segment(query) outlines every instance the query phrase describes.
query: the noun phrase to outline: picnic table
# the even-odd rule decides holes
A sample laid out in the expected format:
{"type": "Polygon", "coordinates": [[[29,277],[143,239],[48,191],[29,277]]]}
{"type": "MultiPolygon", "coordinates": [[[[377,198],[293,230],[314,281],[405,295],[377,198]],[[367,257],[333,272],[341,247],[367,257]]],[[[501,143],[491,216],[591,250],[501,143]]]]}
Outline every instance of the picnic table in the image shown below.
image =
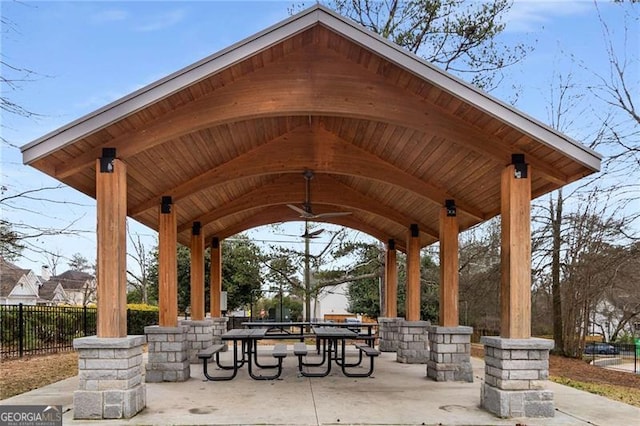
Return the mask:
{"type": "Polygon", "coordinates": [[[298,357],[298,370],[301,375],[307,377],[323,377],[329,375],[333,362],[339,366],[346,377],[369,377],[374,371],[374,358],[380,354],[370,343],[356,345],[359,354],[357,362],[346,362],[346,349],[347,341],[354,341],[361,338],[361,333],[342,324],[328,323],[299,323],[243,323],[247,328],[229,330],[221,336],[223,344],[213,345],[199,352],[198,356],[203,362],[203,373],[207,380],[216,381],[232,380],[246,363],[250,377],[256,380],[271,380],[279,378],[282,372],[282,364],[288,353],[286,344],[274,344],[271,354],[276,361],[267,365],[258,360],[258,341],[273,338],[273,330],[290,326],[301,331],[284,330],[276,335],[292,337],[301,341],[294,344],[294,355],[298,357]],[[307,358],[308,350],[304,340],[304,328],[311,325],[312,335],[316,340],[316,349],[321,358],[320,360],[307,358]],[[230,364],[221,362],[220,354],[227,346],[228,342],[232,342],[233,358],[230,364]],[[220,375],[212,375],[207,368],[212,358],[219,369],[231,373],[220,375]],[[357,372],[352,369],[361,366],[364,354],[370,359],[369,369],[365,372],[357,372]],[[262,370],[276,370],[271,374],[260,374],[255,371],[256,367],[262,370]],[[320,372],[311,370],[321,368],[320,372]]]}
{"type": "Polygon", "coordinates": [[[238,370],[247,363],[249,376],[256,380],[272,380],[280,377],[282,370],[282,363],[287,353],[286,345],[283,344],[275,345],[271,354],[276,360],[276,364],[261,364],[258,359],[258,341],[265,338],[267,329],[232,329],[223,334],[220,339],[225,343],[218,345],[213,345],[209,348],[198,353],[198,357],[203,360],[203,373],[208,380],[217,381],[231,380],[236,377],[238,370]],[[231,365],[223,364],[220,359],[220,354],[228,342],[232,342],[233,352],[233,360],[231,365]],[[221,376],[208,374],[208,361],[214,357],[216,365],[219,369],[232,371],[231,374],[221,376]],[[268,375],[256,374],[254,371],[254,366],[263,369],[276,369],[275,373],[268,375]]]}
{"type": "MultiPolygon", "coordinates": [[[[303,343],[305,338],[316,338],[315,333],[306,333],[305,330],[315,327],[335,327],[348,329],[357,333],[357,339],[363,340],[370,346],[375,346],[375,339],[376,337],[374,329],[378,326],[378,322],[352,322],[338,323],[323,321],[299,322],[251,321],[253,322],[243,322],[242,326],[253,329],[267,329],[266,338],[275,339],[296,339],[303,343]]],[[[317,342],[316,347],[319,354],[319,347],[317,342]]]]}
{"type": "Polygon", "coordinates": [[[312,328],[313,332],[322,348],[322,357],[320,361],[308,361],[306,358],[308,354],[306,349],[306,345],[298,344],[294,344],[294,353],[298,358],[298,368],[301,375],[307,377],[324,377],[330,374],[333,362],[341,368],[343,374],[348,377],[370,377],[374,370],[374,358],[378,356],[379,352],[374,348],[368,344],[356,345],[359,355],[357,362],[347,363],[346,352],[347,341],[359,339],[359,333],[344,327],[328,326],[320,326],[314,325],[312,328]],[[352,368],[361,366],[364,354],[370,359],[369,369],[365,372],[356,372],[352,368]],[[321,367],[321,371],[310,371],[314,367],[321,367]]]}

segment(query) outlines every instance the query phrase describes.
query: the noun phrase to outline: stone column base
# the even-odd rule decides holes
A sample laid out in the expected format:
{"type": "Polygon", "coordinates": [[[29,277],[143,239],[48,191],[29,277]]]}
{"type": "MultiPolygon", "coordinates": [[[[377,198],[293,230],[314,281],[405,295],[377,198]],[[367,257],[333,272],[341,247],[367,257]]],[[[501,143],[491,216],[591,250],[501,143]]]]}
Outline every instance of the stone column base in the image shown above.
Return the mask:
{"type": "Polygon", "coordinates": [[[502,418],[521,417],[554,417],[555,413],[553,401],[553,391],[547,390],[514,391],[504,390],[491,386],[485,383],[481,389],[481,395],[482,407],[488,411],[502,418]]]}
{"type": "Polygon", "coordinates": [[[74,419],[124,419],[133,417],[146,406],[146,388],[142,380],[142,348],[145,342],[145,336],[128,336],[120,338],[99,338],[95,336],[74,339],[73,346],[78,351],[79,389],[73,393],[74,419]]]}
{"type": "Polygon", "coordinates": [[[188,357],[188,345],[187,334],[189,326],[168,327],[154,326],[147,326],[145,330],[148,342],[148,362],[146,366],[146,382],[174,382],[185,381],[190,378],[190,365],[188,357]]]}
{"type": "Polygon", "coordinates": [[[399,344],[398,337],[398,331],[399,323],[403,321],[403,318],[395,317],[379,317],[378,322],[379,350],[382,352],[397,352],[399,344]]]}
{"type": "Polygon", "coordinates": [[[481,338],[481,342],[485,345],[485,383],[481,390],[481,405],[490,412],[504,418],[513,417],[553,417],[555,413],[553,401],[553,392],[544,388],[545,382],[548,378],[548,366],[549,350],[553,348],[554,342],[550,340],[534,338],[526,339],[512,339],[486,336],[481,338]]]}
{"type": "Polygon", "coordinates": [[[428,326],[428,337],[430,349],[429,359],[427,362],[427,377],[434,379],[436,381],[458,381],[473,382],[473,369],[470,360],[470,349],[471,335],[473,331],[472,327],[467,327],[463,326],[453,327],[428,326]]]}
{"type": "MultiPolygon", "coordinates": [[[[213,322],[212,329],[212,344],[221,344],[222,342],[221,337],[227,330],[228,317],[214,317],[209,319],[213,322]]],[[[228,350],[227,349],[226,345],[223,350],[224,351],[228,350]]]]}
{"type": "Polygon", "coordinates": [[[209,320],[180,320],[180,325],[189,327],[187,333],[187,345],[188,359],[191,364],[196,364],[202,362],[197,358],[197,353],[201,350],[207,348],[213,344],[212,341],[213,337],[212,332],[213,321],[209,320]]]}
{"type": "Polygon", "coordinates": [[[429,358],[429,353],[428,328],[430,325],[430,321],[403,321],[398,321],[398,335],[397,362],[412,364],[426,364],[429,358]]]}

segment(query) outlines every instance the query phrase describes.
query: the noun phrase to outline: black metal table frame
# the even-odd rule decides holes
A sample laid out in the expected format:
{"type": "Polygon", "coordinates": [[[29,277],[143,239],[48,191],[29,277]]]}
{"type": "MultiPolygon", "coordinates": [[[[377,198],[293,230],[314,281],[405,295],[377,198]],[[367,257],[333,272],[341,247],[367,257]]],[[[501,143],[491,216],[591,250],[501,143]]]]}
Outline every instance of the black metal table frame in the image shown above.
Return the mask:
{"type": "Polygon", "coordinates": [[[322,359],[318,362],[305,362],[302,356],[298,356],[298,368],[301,375],[307,377],[324,377],[330,374],[333,361],[341,368],[343,374],[348,377],[370,377],[374,369],[374,362],[372,357],[370,357],[370,365],[368,371],[361,373],[355,373],[347,370],[347,368],[358,367],[362,361],[362,351],[359,351],[358,361],[353,363],[346,363],[346,340],[355,340],[359,337],[357,333],[346,328],[334,327],[320,327],[314,326],[313,329],[318,342],[321,342],[322,350],[322,359]],[[320,367],[326,364],[324,371],[315,372],[305,371],[305,367],[320,367]]]}
{"type": "Polygon", "coordinates": [[[233,361],[231,365],[226,365],[221,362],[219,352],[215,354],[215,361],[218,368],[222,370],[233,370],[232,374],[225,376],[213,376],[209,374],[206,362],[203,367],[203,373],[208,380],[215,381],[222,381],[231,380],[236,377],[238,370],[247,364],[250,377],[256,380],[271,380],[276,379],[280,376],[282,369],[282,359],[278,359],[277,364],[261,364],[258,360],[257,342],[265,337],[266,330],[256,329],[233,329],[222,335],[221,339],[224,343],[229,341],[233,342],[233,361]],[[253,370],[254,365],[259,368],[264,369],[277,369],[276,373],[272,375],[263,375],[255,374],[253,370]]]}

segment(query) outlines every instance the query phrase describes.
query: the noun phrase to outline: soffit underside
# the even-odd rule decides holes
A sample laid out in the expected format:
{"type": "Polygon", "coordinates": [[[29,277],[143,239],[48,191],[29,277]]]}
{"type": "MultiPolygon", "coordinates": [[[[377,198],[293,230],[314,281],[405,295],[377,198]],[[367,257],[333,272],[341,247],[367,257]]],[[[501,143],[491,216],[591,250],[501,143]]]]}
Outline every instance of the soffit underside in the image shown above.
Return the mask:
{"type": "MultiPolygon", "coordinates": [[[[588,173],[580,164],[439,88],[320,25],[292,37],[55,152],[36,162],[36,166],[91,196],[95,196],[95,159],[102,147],[117,146],[119,155],[128,165],[128,205],[133,217],[157,230],[159,198],[183,187],[184,193],[176,202],[181,227],[263,187],[266,191],[280,172],[296,175],[302,187],[301,171],[305,168],[338,168],[333,180],[357,192],[374,204],[386,205],[398,215],[426,225],[430,230],[438,230],[438,208],[443,200],[420,192],[420,183],[469,207],[470,215],[461,214],[462,230],[499,213],[500,172],[509,162],[512,153],[525,153],[532,164],[532,192],[536,197],[588,173]],[[220,176],[199,180],[209,173],[261,149],[268,146],[257,160],[220,176]],[[379,174],[361,168],[350,173],[339,153],[350,149],[345,161],[371,155],[371,166],[385,169],[379,174]],[[309,143],[311,154],[300,148],[299,156],[284,160],[282,152],[291,153],[291,141],[297,137],[299,144],[309,143]],[[405,176],[416,181],[410,191],[398,184],[405,176]],[[282,170],[269,168],[275,157],[282,170]],[[383,179],[396,179],[390,184],[383,179]]],[[[243,223],[250,224],[260,204],[251,209],[238,211],[204,224],[206,236],[221,234],[243,223]]],[[[380,235],[403,235],[405,222],[384,220],[355,207],[352,218],[378,230],[380,235]]],[[[180,241],[188,244],[188,231],[181,231],[180,241]]],[[[272,212],[287,202],[267,206],[272,212]]],[[[433,242],[435,237],[425,235],[424,242],[433,242]]]]}

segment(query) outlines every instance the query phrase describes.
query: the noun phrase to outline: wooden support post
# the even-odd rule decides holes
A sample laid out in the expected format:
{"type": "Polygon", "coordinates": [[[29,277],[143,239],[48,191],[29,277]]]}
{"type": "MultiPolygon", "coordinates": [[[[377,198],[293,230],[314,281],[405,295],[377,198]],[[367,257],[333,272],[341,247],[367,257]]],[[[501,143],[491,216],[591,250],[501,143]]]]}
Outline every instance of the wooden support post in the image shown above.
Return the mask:
{"type": "Polygon", "coordinates": [[[201,230],[201,226],[200,222],[193,222],[190,252],[190,267],[191,303],[191,320],[204,320],[205,316],[204,279],[204,236],[201,230]]]}
{"type": "Polygon", "coordinates": [[[501,188],[501,304],[501,337],[522,339],[531,337],[531,239],[530,220],[531,184],[530,173],[522,155],[514,155],[513,164],[508,166],[502,173],[501,188]]]}
{"type": "Polygon", "coordinates": [[[211,318],[217,318],[221,317],[221,303],[222,281],[222,265],[221,246],[218,238],[214,236],[211,246],[211,268],[210,275],[211,279],[210,288],[210,314],[211,318]]]}
{"type": "Polygon", "coordinates": [[[398,279],[396,254],[395,241],[392,239],[388,241],[385,260],[385,316],[391,318],[397,317],[397,291],[398,279]]]}
{"type": "Polygon", "coordinates": [[[178,323],[177,300],[177,225],[175,207],[172,203],[171,197],[162,197],[159,219],[159,325],[163,327],[177,327],[178,323]]]}
{"type": "Polygon", "coordinates": [[[408,321],[419,321],[421,316],[420,312],[421,300],[420,275],[420,251],[419,230],[417,224],[411,224],[407,245],[407,272],[406,307],[405,319],[408,321]]]}
{"type": "Polygon", "coordinates": [[[115,149],[103,149],[103,155],[96,163],[97,236],[97,336],[102,338],[117,337],[125,337],[127,333],[126,294],[126,233],[127,189],[126,164],[115,158],[115,149]]]}
{"type": "Polygon", "coordinates": [[[439,221],[440,235],[440,280],[439,297],[440,295],[439,325],[446,327],[457,327],[459,324],[459,276],[458,269],[459,261],[458,242],[459,226],[456,211],[455,203],[451,200],[447,200],[447,204],[441,209],[439,221]]]}

